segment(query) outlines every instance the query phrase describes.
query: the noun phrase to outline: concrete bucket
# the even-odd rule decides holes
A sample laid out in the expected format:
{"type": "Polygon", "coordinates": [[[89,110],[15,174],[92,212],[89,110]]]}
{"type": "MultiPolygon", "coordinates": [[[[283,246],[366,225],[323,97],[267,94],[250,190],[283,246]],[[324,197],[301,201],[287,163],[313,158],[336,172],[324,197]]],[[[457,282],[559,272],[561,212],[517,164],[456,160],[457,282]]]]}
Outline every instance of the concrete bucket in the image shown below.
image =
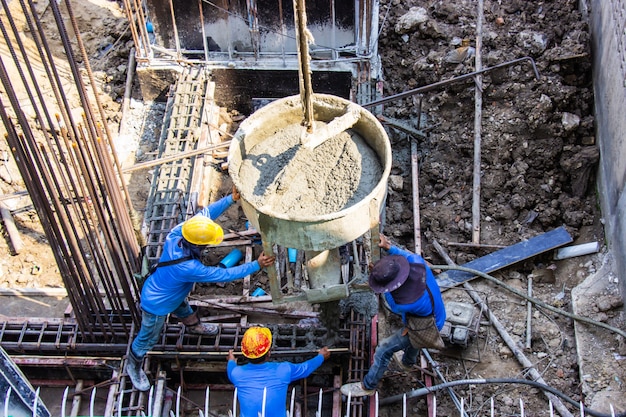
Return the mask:
{"type": "MultiPolygon", "coordinates": [[[[386,132],[376,118],[365,109],[345,99],[331,95],[315,94],[313,101],[315,132],[320,132],[350,111],[356,114],[350,128],[311,146],[304,146],[302,107],[300,96],[292,96],[277,100],[263,107],[242,122],[232,141],[229,153],[229,172],[234,183],[241,193],[241,205],[250,222],[260,233],[266,249],[276,244],[305,251],[310,285],[307,298],[319,301],[347,297],[347,287],[341,282],[339,258],[334,252],[338,247],[355,240],[378,225],[386,194],[387,181],[391,167],[391,147],[386,132]],[[328,289],[337,285],[345,288],[328,289]]],[[[279,293],[272,288],[273,299],[279,293]]]]}

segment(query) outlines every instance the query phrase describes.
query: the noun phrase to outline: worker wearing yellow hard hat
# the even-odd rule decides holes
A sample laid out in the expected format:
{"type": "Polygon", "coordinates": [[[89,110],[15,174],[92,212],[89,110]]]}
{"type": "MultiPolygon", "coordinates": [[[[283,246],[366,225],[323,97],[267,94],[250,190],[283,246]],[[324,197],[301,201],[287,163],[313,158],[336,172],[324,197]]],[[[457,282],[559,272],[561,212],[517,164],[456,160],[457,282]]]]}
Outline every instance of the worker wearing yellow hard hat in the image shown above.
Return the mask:
{"type": "Polygon", "coordinates": [[[201,215],[197,215],[183,223],[181,231],[184,239],[193,245],[200,246],[213,245],[217,245],[221,243],[224,235],[223,230],[219,225],[209,218],[201,215]]]}
{"type": "Polygon", "coordinates": [[[240,417],[257,417],[261,415],[268,417],[285,417],[286,413],[288,387],[291,382],[307,377],[318,368],[331,355],[327,347],[322,347],[313,358],[301,363],[296,364],[289,362],[273,362],[268,361],[271,354],[272,340],[272,334],[270,328],[255,326],[247,329],[241,341],[241,353],[249,362],[241,366],[237,364],[233,350],[228,353],[227,376],[237,389],[237,394],[240,410],[240,417]]]}
{"type": "Polygon", "coordinates": [[[233,187],[233,193],[208,206],[186,221],[175,226],[168,234],[162,247],[162,253],[156,268],[147,278],[143,285],[141,295],[142,323],[139,332],[133,341],[126,364],[126,370],[135,388],[141,391],[147,391],[150,387],[150,383],[141,366],[142,359],[157,341],[167,316],[171,314],[179,318],[188,332],[206,335],[216,335],[219,331],[218,326],[201,322],[197,314],[191,307],[186,299],[196,282],[211,283],[223,283],[240,279],[272,264],[275,259],[262,253],[257,260],[228,268],[208,266],[201,262],[202,253],[207,247],[220,244],[225,236],[222,228],[212,220],[218,217],[240,198],[238,191],[233,187]]]}

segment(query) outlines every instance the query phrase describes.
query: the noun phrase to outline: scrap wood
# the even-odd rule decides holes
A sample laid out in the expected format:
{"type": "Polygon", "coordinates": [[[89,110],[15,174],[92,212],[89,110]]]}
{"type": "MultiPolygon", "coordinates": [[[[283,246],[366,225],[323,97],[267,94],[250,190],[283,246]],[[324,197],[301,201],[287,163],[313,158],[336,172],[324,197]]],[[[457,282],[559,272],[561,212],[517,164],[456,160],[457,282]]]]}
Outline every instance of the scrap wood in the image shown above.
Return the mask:
{"type": "Polygon", "coordinates": [[[229,230],[230,233],[228,233],[224,235],[224,239],[229,239],[237,237],[244,237],[256,235],[260,234],[254,229],[250,229],[243,231],[237,231],[230,229],[229,230]]]}
{"type": "Polygon", "coordinates": [[[18,255],[25,245],[20,235],[16,225],[13,217],[9,209],[2,204],[0,204],[0,208],[1,216],[6,231],[10,239],[12,246],[14,255],[18,255]]]}
{"type": "Polygon", "coordinates": [[[268,302],[272,301],[271,295],[265,295],[263,296],[252,296],[254,297],[246,296],[220,297],[214,300],[230,304],[242,304],[251,303],[268,302]]]}
{"type": "Polygon", "coordinates": [[[213,246],[216,247],[224,247],[239,246],[250,245],[254,242],[251,240],[225,240],[220,243],[221,244],[215,245],[213,246]]]}
{"type": "Polygon", "coordinates": [[[277,315],[281,317],[296,319],[311,318],[315,318],[319,317],[319,313],[315,312],[299,311],[294,310],[290,311],[283,311],[269,307],[257,307],[231,304],[208,300],[207,299],[201,300],[196,299],[190,301],[190,303],[197,306],[223,309],[243,313],[245,314],[249,313],[262,314],[277,315]]]}
{"type": "MultiPolygon", "coordinates": [[[[498,270],[523,260],[572,242],[573,238],[562,226],[549,232],[534,237],[476,259],[462,265],[466,268],[486,273],[498,270]]],[[[476,275],[466,271],[456,270],[450,270],[439,274],[436,278],[439,285],[442,291],[470,280],[476,278],[476,275]]]]}
{"type": "Polygon", "coordinates": [[[412,192],[414,227],[414,231],[415,253],[421,255],[422,251],[421,244],[421,230],[420,221],[419,200],[418,159],[417,143],[415,141],[411,141],[411,154],[412,176],[412,192]]]}
{"type": "MultiPolygon", "coordinates": [[[[527,312],[526,335],[526,342],[525,346],[527,349],[531,349],[532,341],[532,302],[527,301],[527,312]]],[[[532,275],[528,277],[528,282],[527,289],[528,297],[532,297],[532,275]]]]}
{"type": "Polygon", "coordinates": [[[498,249],[506,248],[508,246],[491,244],[477,243],[471,243],[455,242],[447,241],[445,245],[452,246],[466,247],[473,248],[498,249]]]}
{"type": "Polygon", "coordinates": [[[410,135],[411,135],[423,138],[427,138],[427,132],[419,129],[416,129],[410,126],[405,122],[392,118],[385,116],[378,116],[378,120],[382,123],[387,124],[410,135]]]}
{"type": "Polygon", "coordinates": [[[138,170],[151,168],[163,164],[180,160],[185,158],[189,158],[198,155],[204,154],[217,149],[230,146],[231,141],[226,141],[219,144],[208,146],[185,152],[177,153],[177,154],[148,161],[136,164],[130,167],[122,169],[121,172],[124,174],[130,173],[138,170]]]}
{"type": "MultiPolygon", "coordinates": [[[[208,317],[203,317],[199,320],[202,322],[210,322],[208,323],[218,322],[226,320],[245,320],[246,315],[243,315],[239,313],[234,313],[232,314],[228,314],[212,315],[208,317]]],[[[247,325],[244,323],[242,323],[242,327],[243,326],[247,325]]]]}

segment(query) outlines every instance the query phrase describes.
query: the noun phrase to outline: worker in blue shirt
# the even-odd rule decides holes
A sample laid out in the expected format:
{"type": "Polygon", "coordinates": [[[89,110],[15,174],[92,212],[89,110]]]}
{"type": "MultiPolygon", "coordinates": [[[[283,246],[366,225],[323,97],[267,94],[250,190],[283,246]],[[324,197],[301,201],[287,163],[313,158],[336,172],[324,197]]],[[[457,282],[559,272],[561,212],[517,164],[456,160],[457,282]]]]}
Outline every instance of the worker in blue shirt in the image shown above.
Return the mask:
{"type": "Polygon", "coordinates": [[[404,369],[415,365],[419,351],[423,348],[445,348],[439,332],[443,328],[446,318],[446,311],[440,290],[432,271],[421,256],[392,245],[384,235],[380,234],[380,247],[388,251],[389,255],[381,258],[373,267],[369,275],[369,285],[374,293],[382,294],[391,311],[401,316],[404,326],[380,343],[375,350],[373,363],[362,381],[345,384],[341,387],[341,393],[355,397],[373,395],[393,356],[404,369]]]}
{"type": "Polygon", "coordinates": [[[269,362],[272,339],[271,331],[265,327],[250,327],[244,334],[241,343],[242,354],[249,359],[249,363],[238,367],[233,351],[229,349],[227,369],[227,375],[229,379],[237,389],[237,394],[240,410],[240,417],[257,417],[263,415],[267,417],[285,417],[287,413],[287,391],[290,383],[309,376],[330,356],[330,351],[325,347],[321,348],[315,357],[302,363],[296,364],[288,362],[269,362]],[[265,394],[265,403],[262,401],[265,394]]]}
{"type": "Polygon", "coordinates": [[[159,264],[169,261],[183,259],[184,261],[158,267],[145,281],[142,288],[141,297],[142,320],[140,329],[131,346],[127,360],[126,370],[135,388],[141,391],[147,391],[150,387],[150,383],[141,365],[145,354],[156,344],[168,314],[172,314],[179,318],[189,332],[198,334],[213,335],[218,334],[218,327],[212,324],[202,323],[186,299],[195,282],[213,283],[228,282],[242,278],[273,264],[275,258],[261,253],[257,260],[229,268],[206,266],[201,261],[201,255],[206,246],[217,245],[222,242],[224,233],[221,227],[212,220],[220,215],[240,198],[238,191],[233,188],[233,193],[210,205],[188,220],[174,227],[168,234],[163,246],[159,264]]]}

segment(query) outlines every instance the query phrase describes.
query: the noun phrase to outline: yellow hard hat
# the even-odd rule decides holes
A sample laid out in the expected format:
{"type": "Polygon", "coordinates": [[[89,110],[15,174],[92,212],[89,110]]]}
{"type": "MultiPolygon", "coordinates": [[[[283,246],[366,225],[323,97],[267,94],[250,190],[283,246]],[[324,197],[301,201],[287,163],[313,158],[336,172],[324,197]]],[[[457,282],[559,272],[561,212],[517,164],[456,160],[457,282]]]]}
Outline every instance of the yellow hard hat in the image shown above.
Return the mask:
{"type": "Polygon", "coordinates": [[[195,216],[184,222],[182,228],[182,234],[185,240],[194,245],[216,245],[222,242],[224,235],[223,229],[216,223],[207,217],[203,216],[195,216]]]}
{"type": "Polygon", "coordinates": [[[270,330],[265,327],[250,327],[244,334],[241,344],[241,350],[244,356],[251,359],[255,359],[263,356],[270,350],[272,343],[272,335],[270,330]]]}

